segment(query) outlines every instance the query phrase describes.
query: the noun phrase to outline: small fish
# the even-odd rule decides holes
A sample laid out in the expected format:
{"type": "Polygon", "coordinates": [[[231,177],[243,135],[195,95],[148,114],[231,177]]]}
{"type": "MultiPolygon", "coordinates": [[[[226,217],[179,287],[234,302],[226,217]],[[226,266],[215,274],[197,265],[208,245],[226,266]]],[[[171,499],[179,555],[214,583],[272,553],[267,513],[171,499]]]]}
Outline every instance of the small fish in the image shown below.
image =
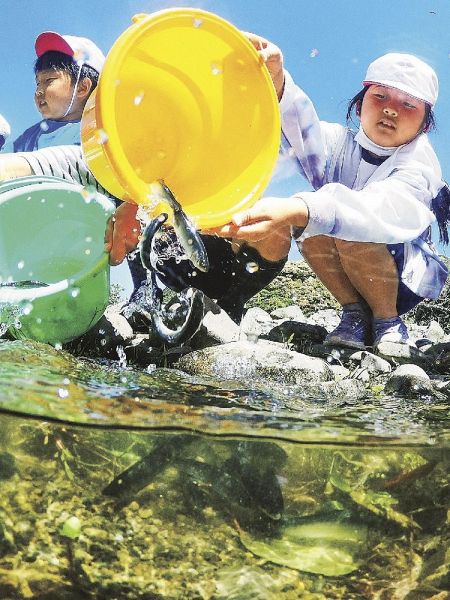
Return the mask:
{"type": "Polygon", "coordinates": [[[175,329],[169,328],[164,322],[161,315],[163,311],[162,298],[162,291],[158,286],[156,280],[155,269],[151,261],[152,240],[155,235],[167,219],[167,214],[163,213],[148,224],[142,236],[140,244],[140,255],[143,266],[149,271],[151,288],[151,302],[145,309],[141,307],[141,311],[151,322],[155,332],[161,340],[168,344],[181,344],[191,339],[199,329],[202,323],[205,312],[204,297],[203,293],[199,290],[192,288],[187,288],[184,292],[185,296],[189,303],[189,307],[186,316],[182,325],[175,329]]]}
{"type": "MultiPolygon", "coordinates": [[[[186,299],[189,301],[189,308],[183,323],[177,329],[172,329],[165,324],[161,316],[162,308],[161,301],[153,302],[151,307],[148,310],[141,308],[141,313],[151,321],[154,331],[163,342],[173,345],[175,344],[180,345],[190,340],[199,330],[203,320],[204,314],[204,297],[202,291],[192,288],[188,288],[185,292],[186,299]]],[[[156,282],[152,282],[153,290],[156,286],[156,282]]],[[[152,271],[152,280],[155,274],[152,271]]],[[[157,299],[157,293],[153,296],[157,299]]]]}
{"type": "Polygon", "coordinates": [[[163,180],[158,180],[164,193],[164,199],[169,205],[173,212],[173,222],[178,241],[179,241],[187,257],[195,267],[206,273],[209,269],[209,260],[201,237],[196,229],[182,209],[180,204],[163,180]]]}

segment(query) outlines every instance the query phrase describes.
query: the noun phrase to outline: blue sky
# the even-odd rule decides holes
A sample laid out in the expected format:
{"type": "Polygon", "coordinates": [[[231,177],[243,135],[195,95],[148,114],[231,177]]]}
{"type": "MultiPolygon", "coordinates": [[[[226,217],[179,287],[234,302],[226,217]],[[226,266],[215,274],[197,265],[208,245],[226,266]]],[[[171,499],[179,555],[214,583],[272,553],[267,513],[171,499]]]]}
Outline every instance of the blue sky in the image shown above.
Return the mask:
{"type": "MultiPolygon", "coordinates": [[[[0,111],[10,123],[15,137],[40,118],[33,103],[34,81],[34,40],[39,33],[46,30],[89,37],[106,53],[118,37],[131,23],[131,18],[135,13],[150,12],[176,6],[191,6],[205,9],[224,17],[240,29],[256,32],[270,39],[282,48],[287,68],[312,98],[321,119],[344,123],[347,101],[359,90],[368,62],[388,51],[412,52],[425,60],[437,71],[440,82],[440,95],[435,111],[438,129],[430,138],[441,162],[445,180],[450,180],[450,0],[377,0],[373,2],[357,0],[213,0],[171,2],[163,0],[31,0],[1,0],[3,26],[0,41],[3,79],[0,88],[0,111]]],[[[298,177],[285,175],[270,185],[270,193],[282,195],[301,189],[303,183],[298,177]]],[[[112,279],[126,284],[126,270],[115,268],[112,279]]]]}

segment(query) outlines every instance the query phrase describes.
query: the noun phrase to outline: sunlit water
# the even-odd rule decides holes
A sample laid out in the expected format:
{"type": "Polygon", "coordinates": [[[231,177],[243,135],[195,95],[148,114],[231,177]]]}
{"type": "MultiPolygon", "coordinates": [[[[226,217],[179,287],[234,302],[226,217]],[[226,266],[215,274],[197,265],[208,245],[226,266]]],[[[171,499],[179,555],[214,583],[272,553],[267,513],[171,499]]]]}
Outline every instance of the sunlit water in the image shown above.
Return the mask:
{"type": "Polygon", "coordinates": [[[447,584],[445,549],[448,542],[448,407],[425,398],[411,400],[381,397],[376,401],[343,402],[305,397],[295,388],[264,389],[189,377],[175,370],[136,371],[116,362],[104,363],[77,359],[66,353],[31,341],[0,341],[0,475],[1,481],[0,598],[239,598],[427,598],[442,591],[447,584]]]}

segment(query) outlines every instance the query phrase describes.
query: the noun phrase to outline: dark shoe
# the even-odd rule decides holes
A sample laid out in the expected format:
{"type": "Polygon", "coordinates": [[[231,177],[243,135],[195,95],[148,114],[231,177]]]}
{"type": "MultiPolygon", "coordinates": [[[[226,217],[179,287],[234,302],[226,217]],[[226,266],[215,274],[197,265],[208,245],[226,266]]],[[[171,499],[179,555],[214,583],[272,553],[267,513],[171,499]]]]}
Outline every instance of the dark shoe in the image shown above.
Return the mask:
{"type": "Polygon", "coordinates": [[[366,348],[370,333],[370,322],[367,314],[360,305],[355,303],[343,306],[343,310],[340,323],[334,330],[327,335],[324,341],[324,345],[335,346],[340,346],[361,349],[366,348]]]}
{"type": "Polygon", "coordinates": [[[373,336],[374,338],[373,347],[377,348],[379,344],[386,342],[411,345],[408,330],[402,319],[398,316],[387,319],[374,319],[373,324],[373,336]]]}

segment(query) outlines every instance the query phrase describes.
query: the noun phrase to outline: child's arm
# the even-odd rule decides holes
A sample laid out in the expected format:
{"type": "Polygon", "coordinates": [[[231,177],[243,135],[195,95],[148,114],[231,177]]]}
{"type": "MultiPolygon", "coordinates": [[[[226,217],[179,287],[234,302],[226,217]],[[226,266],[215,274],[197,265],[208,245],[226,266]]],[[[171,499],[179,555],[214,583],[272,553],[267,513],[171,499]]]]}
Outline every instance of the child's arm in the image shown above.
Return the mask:
{"type": "Polygon", "coordinates": [[[13,153],[7,154],[0,154],[0,181],[5,181],[5,180],[28,176],[34,174],[28,162],[24,158],[13,153]]]}
{"type": "Polygon", "coordinates": [[[248,209],[234,215],[231,222],[223,226],[205,231],[202,233],[218,235],[222,237],[244,240],[251,242],[257,242],[273,235],[276,231],[291,227],[303,229],[307,225],[309,218],[308,208],[301,198],[293,196],[286,198],[280,198],[266,197],[261,199],[248,209]]]}
{"type": "Polygon", "coordinates": [[[289,150],[293,150],[299,164],[299,170],[316,190],[327,182],[326,168],[331,154],[338,141],[344,133],[345,128],[339,124],[321,123],[310,98],[293,81],[290,75],[283,69],[283,56],[281,51],[276,45],[265,39],[252,33],[245,33],[258,52],[267,67],[272,78],[279,101],[282,119],[282,130],[289,150]]]}
{"type": "Polygon", "coordinates": [[[114,215],[109,219],[105,235],[105,251],[110,253],[109,261],[111,265],[118,265],[123,261],[127,254],[137,247],[141,230],[141,225],[139,221],[136,217],[138,206],[128,202],[124,202],[116,210],[114,215]]]}

